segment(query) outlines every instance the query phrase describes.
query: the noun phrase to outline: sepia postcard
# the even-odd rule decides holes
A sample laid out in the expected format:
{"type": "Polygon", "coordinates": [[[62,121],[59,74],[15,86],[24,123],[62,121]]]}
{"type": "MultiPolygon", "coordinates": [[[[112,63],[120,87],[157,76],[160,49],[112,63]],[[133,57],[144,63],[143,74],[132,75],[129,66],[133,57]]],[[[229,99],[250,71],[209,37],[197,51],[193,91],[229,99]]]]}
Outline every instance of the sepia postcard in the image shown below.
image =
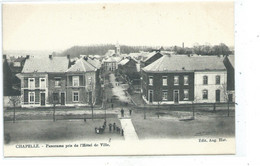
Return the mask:
{"type": "Polygon", "coordinates": [[[152,155],[236,154],[235,133],[235,100],[234,1],[182,2],[131,2],[51,3],[2,3],[3,49],[2,57],[3,73],[3,97],[4,157],[14,157],[55,156],[152,155]]]}

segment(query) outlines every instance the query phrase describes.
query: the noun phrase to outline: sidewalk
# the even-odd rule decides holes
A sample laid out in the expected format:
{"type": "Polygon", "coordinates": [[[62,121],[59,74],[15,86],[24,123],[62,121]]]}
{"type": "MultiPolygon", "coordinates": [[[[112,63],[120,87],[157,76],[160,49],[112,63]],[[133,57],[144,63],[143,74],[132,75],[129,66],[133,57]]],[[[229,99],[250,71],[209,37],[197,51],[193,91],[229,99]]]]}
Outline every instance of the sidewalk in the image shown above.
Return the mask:
{"type": "Polygon", "coordinates": [[[121,123],[122,128],[124,131],[124,136],[126,141],[135,141],[139,140],[134,127],[130,118],[119,118],[121,123]]]}

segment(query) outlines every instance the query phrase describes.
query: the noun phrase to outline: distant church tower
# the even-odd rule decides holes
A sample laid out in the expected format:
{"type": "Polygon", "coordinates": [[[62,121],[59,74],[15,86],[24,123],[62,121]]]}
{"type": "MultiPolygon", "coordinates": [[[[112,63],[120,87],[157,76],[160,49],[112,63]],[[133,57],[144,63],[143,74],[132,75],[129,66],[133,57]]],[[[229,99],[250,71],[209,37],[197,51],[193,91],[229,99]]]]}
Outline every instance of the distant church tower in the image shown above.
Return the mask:
{"type": "Polygon", "coordinates": [[[120,55],[120,44],[119,46],[118,41],[115,47],[115,54],[120,55]]]}

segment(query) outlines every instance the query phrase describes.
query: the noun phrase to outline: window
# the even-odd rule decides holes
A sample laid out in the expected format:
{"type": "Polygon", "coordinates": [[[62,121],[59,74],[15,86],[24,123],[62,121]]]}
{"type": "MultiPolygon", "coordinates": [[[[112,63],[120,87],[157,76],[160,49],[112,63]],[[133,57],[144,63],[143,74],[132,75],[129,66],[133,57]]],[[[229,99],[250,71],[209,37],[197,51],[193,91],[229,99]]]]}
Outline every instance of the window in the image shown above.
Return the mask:
{"type": "Polygon", "coordinates": [[[185,89],[187,90],[184,90],[184,100],[189,100],[189,90],[185,89]]]}
{"type": "Polygon", "coordinates": [[[73,76],[73,86],[75,87],[79,86],[79,76],[73,76]]]}
{"type": "Polygon", "coordinates": [[[29,92],[29,103],[34,103],[35,99],[35,92],[29,92]]]}
{"type": "Polygon", "coordinates": [[[79,92],[73,92],[73,102],[79,102],[79,92]]]}
{"type": "Polygon", "coordinates": [[[33,78],[29,78],[29,86],[28,84],[29,89],[34,89],[35,87],[35,79],[33,78]]]}
{"type": "Polygon", "coordinates": [[[59,94],[57,93],[53,93],[53,102],[55,103],[59,103],[59,94]]]}
{"type": "Polygon", "coordinates": [[[92,83],[92,77],[89,77],[89,85],[93,84],[92,83]]]}
{"type": "Polygon", "coordinates": [[[46,88],[46,79],[44,78],[40,78],[40,88],[42,89],[46,88]]]}
{"type": "Polygon", "coordinates": [[[184,85],[189,85],[189,77],[188,76],[184,76],[184,85]]]}
{"type": "Polygon", "coordinates": [[[149,85],[153,85],[153,77],[151,76],[149,76],[149,85]]]}
{"type": "Polygon", "coordinates": [[[208,77],[207,76],[203,76],[203,84],[206,85],[208,84],[208,77]]]}
{"type": "Polygon", "coordinates": [[[208,90],[203,90],[203,99],[208,99],[208,90]]]}
{"type": "Polygon", "coordinates": [[[167,76],[163,76],[163,86],[167,86],[167,76]]]}
{"type": "Polygon", "coordinates": [[[179,85],[179,76],[174,76],[174,85],[179,85]]]}
{"type": "Polygon", "coordinates": [[[61,85],[61,78],[60,77],[56,77],[55,80],[55,87],[60,87],[61,85]]]}
{"type": "Polygon", "coordinates": [[[220,83],[220,76],[218,76],[220,75],[216,76],[216,84],[219,85],[220,83]]]}
{"type": "Polygon", "coordinates": [[[162,94],[162,100],[168,100],[168,91],[163,91],[162,94]]]}

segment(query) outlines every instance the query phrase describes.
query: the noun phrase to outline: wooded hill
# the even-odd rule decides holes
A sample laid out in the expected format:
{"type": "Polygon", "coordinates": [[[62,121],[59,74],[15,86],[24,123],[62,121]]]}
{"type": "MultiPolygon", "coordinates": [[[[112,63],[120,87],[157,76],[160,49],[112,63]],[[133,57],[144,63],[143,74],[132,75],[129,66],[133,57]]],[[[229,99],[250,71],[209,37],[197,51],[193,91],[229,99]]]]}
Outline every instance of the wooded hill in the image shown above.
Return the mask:
{"type": "MultiPolygon", "coordinates": [[[[229,55],[234,54],[234,51],[229,48],[229,47],[222,43],[218,44],[220,45],[202,45],[196,44],[192,47],[187,47],[171,46],[165,47],[137,46],[132,46],[120,45],[121,54],[138,53],[136,52],[145,51],[152,51],[156,49],[159,49],[167,51],[173,51],[177,54],[189,54],[210,55],[229,55]]],[[[79,57],[79,55],[101,55],[101,56],[106,54],[108,50],[115,50],[115,45],[111,44],[107,44],[105,45],[99,45],[79,46],[74,46],[60,53],[53,52],[52,55],[57,56],[65,56],[70,55],[72,59],[73,58],[75,57],[79,57]]]]}

